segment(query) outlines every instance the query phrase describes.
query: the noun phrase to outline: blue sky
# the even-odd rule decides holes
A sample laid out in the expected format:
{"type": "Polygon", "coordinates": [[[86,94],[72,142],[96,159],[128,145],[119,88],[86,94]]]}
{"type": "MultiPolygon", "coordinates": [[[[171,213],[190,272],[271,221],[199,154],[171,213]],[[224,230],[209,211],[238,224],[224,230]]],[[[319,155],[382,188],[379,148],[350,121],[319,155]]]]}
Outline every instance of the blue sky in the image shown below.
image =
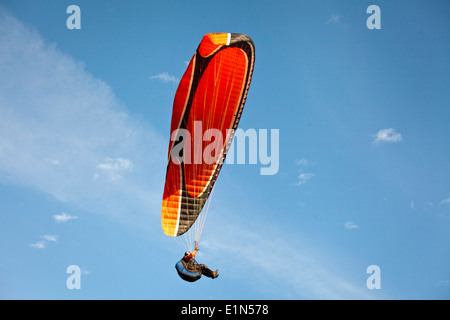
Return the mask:
{"type": "Polygon", "coordinates": [[[0,299],[450,299],[450,110],[450,4],[445,1],[220,1],[1,1],[0,10],[0,299]],[[180,280],[173,267],[184,251],[178,242],[162,233],[160,218],[172,104],[178,82],[203,35],[210,32],[232,32],[249,34],[255,42],[256,58],[254,74],[240,129],[279,129],[279,170],[276,175],[260,176],[261,163],[225,165],[216,184],[197,260],[221,271],[218,280],[203,279],[193,284],[180,280]],[[73,3],[81,8],[81,30],[68,30],[66,8],[73,3]],[[367,6],[374,4],[381,8],[381,30],[367,29],[367,6]],[[82,271],[80,290],[66,288],[68,265],[78,265],[82,271]],[[375,264],[381,269],[381,289],[368,290],[366,268],[375,264]]]}

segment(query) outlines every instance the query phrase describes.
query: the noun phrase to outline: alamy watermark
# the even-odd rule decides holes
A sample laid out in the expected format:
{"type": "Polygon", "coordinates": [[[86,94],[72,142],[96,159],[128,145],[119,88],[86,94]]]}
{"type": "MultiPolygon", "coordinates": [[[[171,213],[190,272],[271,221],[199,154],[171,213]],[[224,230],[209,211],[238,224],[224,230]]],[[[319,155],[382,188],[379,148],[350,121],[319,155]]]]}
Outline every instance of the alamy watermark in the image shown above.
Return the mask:
{"type": "Polygon", "coordinates": [[[366,272],[366,273],[371,275],[366,279],[366,285],[369,290],[377,289],[381,289],[381,270],[379,266],[375,265],[371,265],[367,267],[366,272]]]}
{"type": "Polygon", "coordinates": [[[375,5],[371,5],[367,8],[366,13],[368,14],[372,14],[367,18],[366,23],[366,25],[369,30],[380,29],[381,29],[381,10],[379,6],[375,5]]]}
{"type": "Polygon", "coordinates": [[[81,10],[79,6],[75,5],[71,5],[67,7],[66,12],[66,13],[71,15],[66,19],[66,25],[69,30],[77,29],[77,30],[81,29],[81,10]]]}
{"type": "Polygon", "coordinates": [[[248,159],[248,164],[261,164],[260,175],[275,175],[279,169],[279,129],[270,129],[270,142],[269,144],[268,129],[261,129],[257,130],[252,128],[244,131],[243,129],[228,129],[224,131],[213,128],[208,129],[203,132],[203,125],[202,121],[195,121],[192,132],[186,129],[177,129],[172,132],[171,136],[172,148],[170,154],[171,161],[175,164],[222,164],[224,157],[224,151],[227,150],[225,164],[246,164],[248,159]]]}
{"type": "Polygon", "coordinates": [[[66,273],[70,274],[66,281],[66,285],[69,290],[77,289],[81,289],[81,269],[79,266],[75,265],[71,265],[67,267],[66,272],[66,273]]]}

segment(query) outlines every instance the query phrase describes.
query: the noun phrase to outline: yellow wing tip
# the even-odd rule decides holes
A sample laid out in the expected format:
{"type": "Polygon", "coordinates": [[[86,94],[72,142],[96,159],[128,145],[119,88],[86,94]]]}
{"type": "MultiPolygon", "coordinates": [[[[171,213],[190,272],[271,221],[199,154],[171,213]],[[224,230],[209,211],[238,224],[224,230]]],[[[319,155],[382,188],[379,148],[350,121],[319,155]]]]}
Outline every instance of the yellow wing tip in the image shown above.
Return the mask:
{"type": "Polygon", "coordinates": [[[227,45],[229,44],[229,40],[230,34],[228,33],[210,33],[205,36],[207,36],[211,39],[212,43],[218,45],[227,45]]]}

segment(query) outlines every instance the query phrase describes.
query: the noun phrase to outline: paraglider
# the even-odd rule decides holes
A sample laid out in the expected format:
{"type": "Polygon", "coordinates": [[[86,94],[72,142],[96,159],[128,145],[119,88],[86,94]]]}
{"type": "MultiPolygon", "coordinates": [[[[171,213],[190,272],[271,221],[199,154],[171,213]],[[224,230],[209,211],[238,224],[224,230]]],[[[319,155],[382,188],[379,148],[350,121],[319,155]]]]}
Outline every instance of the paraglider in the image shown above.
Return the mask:
{"type": "MultiPolygon", "coordinates": [[[[254,64],[255,51],[252,39],[247,35],[232,33],[209,33],[204,36],[179,83],[175,96],[173,105],[166,177],[162,201],[161,220],[164,233],[169,236],[178,237],[186,234],[188,251],[198,252],[197,246],[204,226],[209,204],[205,205],[213,192],[215,184],[242,114],[251,81],[254,64]],[[191,249],[195,244],[195,250],[191,249]]],[[[202,271],[188,273],[184,257],[176,265],[176,269],[182,278],[194,274],[188,281],[200,276],[202,271]]],[[[202,270],[205,275],[212,270],[202,270]]]]}
{"type": "Polygon", "coordinates": [[[175,266],[176,269],[180,277],[185,280],[191,282],[197,281],[203,275],[208,277],[214,279],[218,277],[218,270],[213,271],[203,264],[198,264],[194,258],[199,249],[195,248],[193,252],[186,251],[183,257],[175,266]]]}

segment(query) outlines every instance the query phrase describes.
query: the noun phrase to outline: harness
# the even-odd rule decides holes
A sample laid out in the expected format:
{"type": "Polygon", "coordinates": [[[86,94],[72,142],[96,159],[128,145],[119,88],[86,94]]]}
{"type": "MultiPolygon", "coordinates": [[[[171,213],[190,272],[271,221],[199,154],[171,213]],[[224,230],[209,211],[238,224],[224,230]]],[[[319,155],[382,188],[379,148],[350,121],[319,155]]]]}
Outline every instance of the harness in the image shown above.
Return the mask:
{"type": "Polygon", "coordinates": [[[194,282],[201,278],[201,269],[196,269],[198,264],[194,259],[190,260],[192,261],[192,266],[194,266],[195,270],[195,271],[190,268],[182,258],[181,260],[176,263],[175,267],[180,277],[184,280],[190,282],[194,282]]]}

